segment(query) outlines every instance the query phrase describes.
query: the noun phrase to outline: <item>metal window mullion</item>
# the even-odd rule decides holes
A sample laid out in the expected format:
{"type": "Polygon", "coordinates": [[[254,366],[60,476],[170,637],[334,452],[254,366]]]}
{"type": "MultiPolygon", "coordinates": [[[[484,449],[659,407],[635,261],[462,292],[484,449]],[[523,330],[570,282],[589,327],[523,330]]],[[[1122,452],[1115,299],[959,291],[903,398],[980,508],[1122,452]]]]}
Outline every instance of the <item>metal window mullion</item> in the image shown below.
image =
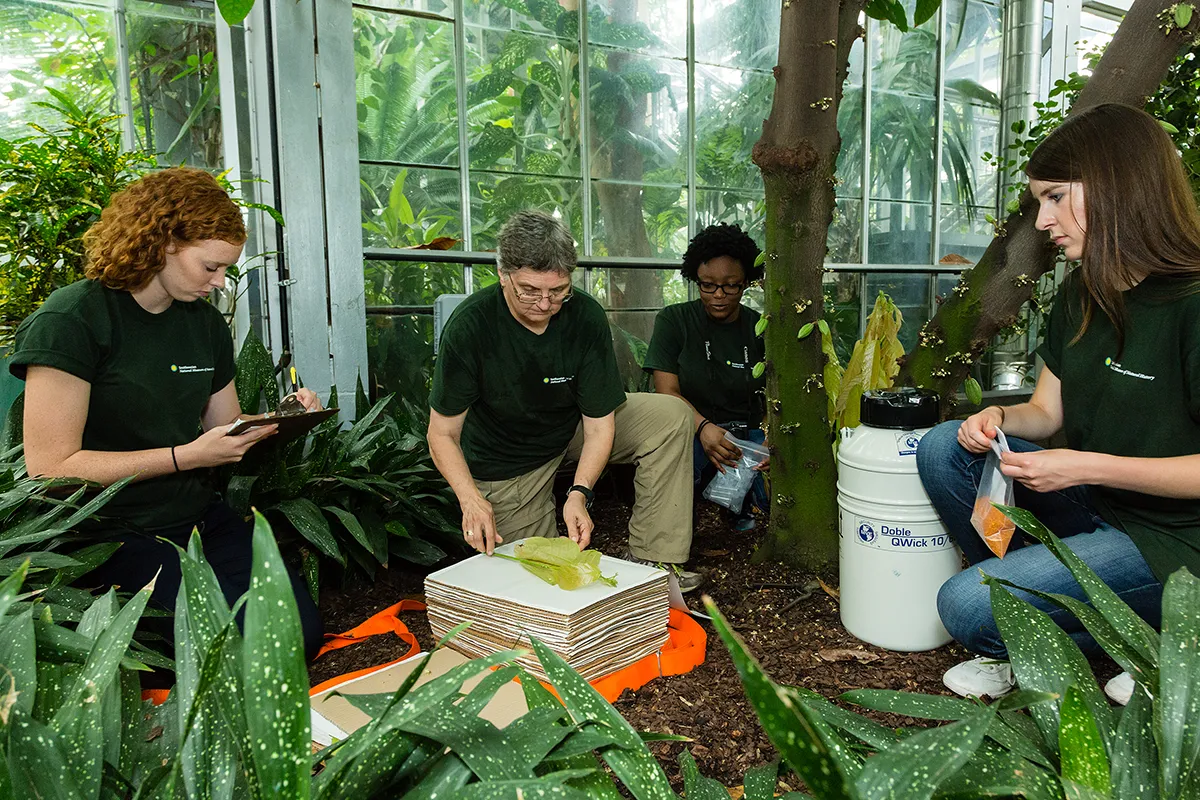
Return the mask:
{"type": "Polygon", "coordinates": [[[871,161],[872,89],[872,69],[871,38],[875,27],[871,18],[867,17],[864,24],[864,67],[862,96],[864,105],[863,112],[862,183],[862,196],[860,246],[860,260],[864,268],[869,262],[869,224],[871,161]]]}
{"type": "Polygon", "coordinates": [[[697,190],[696,167],[696,84],[695,79],[696,61],[694,0],[688,0],[687,7],[686,66],[688,104],[687,109],[687,128],[689,133],[687,141],[687,216],[689,241],[697,232],[697,190]]]}
{"type": "Polygon", "coordinates": [[[131,63],[128,38],[126,0],[116,0],[114,11],[114,24],[116,55],[116,84],[114,88],[122,117],[121,122],[122,144],[124,150],[128,152],[134,151],[137,147],[132,98],[131,63]]]}
{"type": "MultiPolygon", "coordinates": [[[[579,133],[580,161],[582,176],[582,200],[583,256],[593,255],[593,246],[590,145],[590,53],[588,15],[588,0],[581,0],[577,9],[580,15],[579,30],[579,133]]],[[[586,290],[591,291],[589,271],[589,284],[586,290]]]]}
{"type": "MultiPolygon", "coordinates": [[[[466,31],[466,20],[463,0],[454,0],[455,70],[456,102],[459,155],[459,182],[463,246],[468,251],[473,249],[473,230],[470,197],[470,169],[468,132],[466,72],[467,66],[466,31]]],[[[462,272],[464,291],[469,294],[473,286],[473,268],[469,265],[464,265],[462,272]]]]}
{"type": "MultiPolygon", "coordinates": [[[[227,22],[218,14],[215,20],[215,30],[218,88],[218,105],[221,115],[222,143],[222,155],[224,168],[240,183],[241,176],[241,158],[238,132],[239,126],[236,97],[235,72],[233,61],[232,32],[227,22]]],[[[234,303],[234,331],[236,347],[239,349],[250,327],[250,314],[248,302],[238,303],[234,303]]],[[[244,213],[247,218],[254,210],[245,208],[244,213]]],[[[245,198],[246,191],[243,186],[238,192],[245,198]]],[[[239,263],[244,264],[246,257],[245,251],[239,263]]],[[[235,292],[242,288],[235,285],[235,292]]],[[[258,251],[252,253],[252,257],[257,255],[258,251]]]]}
{"type": "MultiPolygon", "coordinates": [[[[931,229],[932,235],[932,261],[937,262],[940,258],[941,239],[940,220],[942,193],[942,181],[941,177],[943,150],[944,118],[945,114],[946,32],[946,4],[942,3],[938,11],[936,100],[935,107],[935,130],[932,197],[931,229]]],[[[931,289],[930,296],[931,307],[935,291],[931,289]]],[[[967,13],[965,6],[963,14],[967,13]]]]}
{"type": "MultiPolygon", "coordinates": [[[[245,20],[248,86],[247,91],[248,117],[251,128],[251,156],[252,174],[264,182],[255,186],[257,200],[278,209],[282,207],[282,195],[276,163],[275,131],[272,104],[273,61],[268,2],[256,2],[245,20]]],[[[286,345],[285,340],[283,298],[280,283],[284,269],[282,231],[270,216],[259,213],[258,238],[258,252],[264,257],[261,284],[265,307],[266,327],[260,333],[266,346],[273,352],[281,352],[286,345]]]]}

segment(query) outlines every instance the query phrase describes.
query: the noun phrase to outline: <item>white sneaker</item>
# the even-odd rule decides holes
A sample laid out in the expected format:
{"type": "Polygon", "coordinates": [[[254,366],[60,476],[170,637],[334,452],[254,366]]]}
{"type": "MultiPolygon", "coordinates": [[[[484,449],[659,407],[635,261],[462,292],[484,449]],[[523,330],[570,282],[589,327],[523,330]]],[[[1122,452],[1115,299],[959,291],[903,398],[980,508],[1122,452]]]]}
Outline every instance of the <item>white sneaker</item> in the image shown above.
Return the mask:
{"type": "Polygon", "coordinates": [[[1119,705],[1124,706],[1128,704],[1131,699],[1135,686],[1135,682],[1130,673],[1126,672],[1122,672],[1107,682],[1104,688],[1105,693],[1111,700],[1119,705]]]}
{"type": "Polygon", "coordinates": [[[980,657],[959,664],[946,671],[943,677],[943,684],[955,693],[963,697],[974,696],[978,697],[986,695],[994,699],[1006,695],[1015,688],[1016,682],[1009,663],[986,657],[980,657]]]}

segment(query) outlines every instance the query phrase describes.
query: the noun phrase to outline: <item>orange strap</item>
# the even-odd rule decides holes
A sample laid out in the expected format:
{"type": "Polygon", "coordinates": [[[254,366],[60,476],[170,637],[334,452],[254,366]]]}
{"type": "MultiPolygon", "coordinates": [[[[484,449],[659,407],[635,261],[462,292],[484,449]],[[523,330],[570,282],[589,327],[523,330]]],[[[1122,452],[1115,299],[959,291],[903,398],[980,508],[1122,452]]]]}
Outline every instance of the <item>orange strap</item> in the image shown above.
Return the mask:
{"type": "Polygon", "coordinates": [[[675,609],[670,609],[668,628],[668,641],[658,653],[654,653],[625,668],[590,683],[609,703],[615,702],[624,689],[637,690],[656,677],[685,674],[705,661],[707,636],[702,627],[688,613],[675,609]]]}
{"type": "Polygon", "coordinates": [[[389,662],[340,675],[323,682],[310,689],[310,695],[314,695],[356,678],[394,664],[420,652],[420,647],[416,638],[399,618],[399,613],[406,611],[422,611],[426,609],[425,603],[414,600],[404,600],[379,612],[351,630],[338,634],[325,634],[326,641],[314,658],[319,658],[329,652],[355,644],[373,636],[392,633],[409,645],[409,650],[401,657],[389,662]]]}

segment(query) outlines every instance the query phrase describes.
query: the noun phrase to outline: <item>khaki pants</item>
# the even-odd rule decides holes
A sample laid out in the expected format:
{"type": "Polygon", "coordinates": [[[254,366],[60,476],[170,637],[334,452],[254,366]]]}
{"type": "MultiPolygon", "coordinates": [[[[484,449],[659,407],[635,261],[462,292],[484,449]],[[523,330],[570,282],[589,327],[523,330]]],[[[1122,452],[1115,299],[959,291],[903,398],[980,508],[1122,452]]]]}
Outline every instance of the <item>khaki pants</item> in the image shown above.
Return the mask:
{"type": "MultiPolygon", "coordinates": [[[[636,498],[629,525],[629,545],[636,558],[680,564],[688,561],[692,535],[692,446],[694,421],[691,409],[678,398],[661,394],[638,393],[626,395],[626,402],[615,411],[615,437],[609,463],[636,464],[635,485],[636,498]]],[[[475,481],[479,491],[491,503],[499,535],[507,542],[532,536],[557,537],[556,512],[552,490],[555,472],[564,461],[577,461],[583,446],[582,422],[564,454],[525,474],[501,481],[475,481]]]]}

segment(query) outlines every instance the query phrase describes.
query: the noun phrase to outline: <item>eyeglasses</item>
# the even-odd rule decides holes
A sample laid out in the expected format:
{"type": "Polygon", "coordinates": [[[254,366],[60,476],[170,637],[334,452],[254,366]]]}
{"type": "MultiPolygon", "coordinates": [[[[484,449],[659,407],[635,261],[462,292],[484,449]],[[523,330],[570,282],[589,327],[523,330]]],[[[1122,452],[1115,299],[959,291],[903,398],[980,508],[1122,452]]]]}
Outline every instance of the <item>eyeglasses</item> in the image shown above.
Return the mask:
{"type": "Polygon", "coordinates": [[[720,284],[703,281],[699,281],[698,286],[700,291],[705,294],[712,294],[716,293],[718,289],[722,290],[723,294],[727,296],[741,294],[747,285],[743,282],[724,284],[720,284]]]}
{"type": "Polygon", "coordinates": [[[517,288],[513,285],[514,293],[521,303],[533,305],[547,299],[551,305],[563,304],[570,300],[573,295],[573,290],[571,286],[544,291],[524,291],[517,288]]]}

